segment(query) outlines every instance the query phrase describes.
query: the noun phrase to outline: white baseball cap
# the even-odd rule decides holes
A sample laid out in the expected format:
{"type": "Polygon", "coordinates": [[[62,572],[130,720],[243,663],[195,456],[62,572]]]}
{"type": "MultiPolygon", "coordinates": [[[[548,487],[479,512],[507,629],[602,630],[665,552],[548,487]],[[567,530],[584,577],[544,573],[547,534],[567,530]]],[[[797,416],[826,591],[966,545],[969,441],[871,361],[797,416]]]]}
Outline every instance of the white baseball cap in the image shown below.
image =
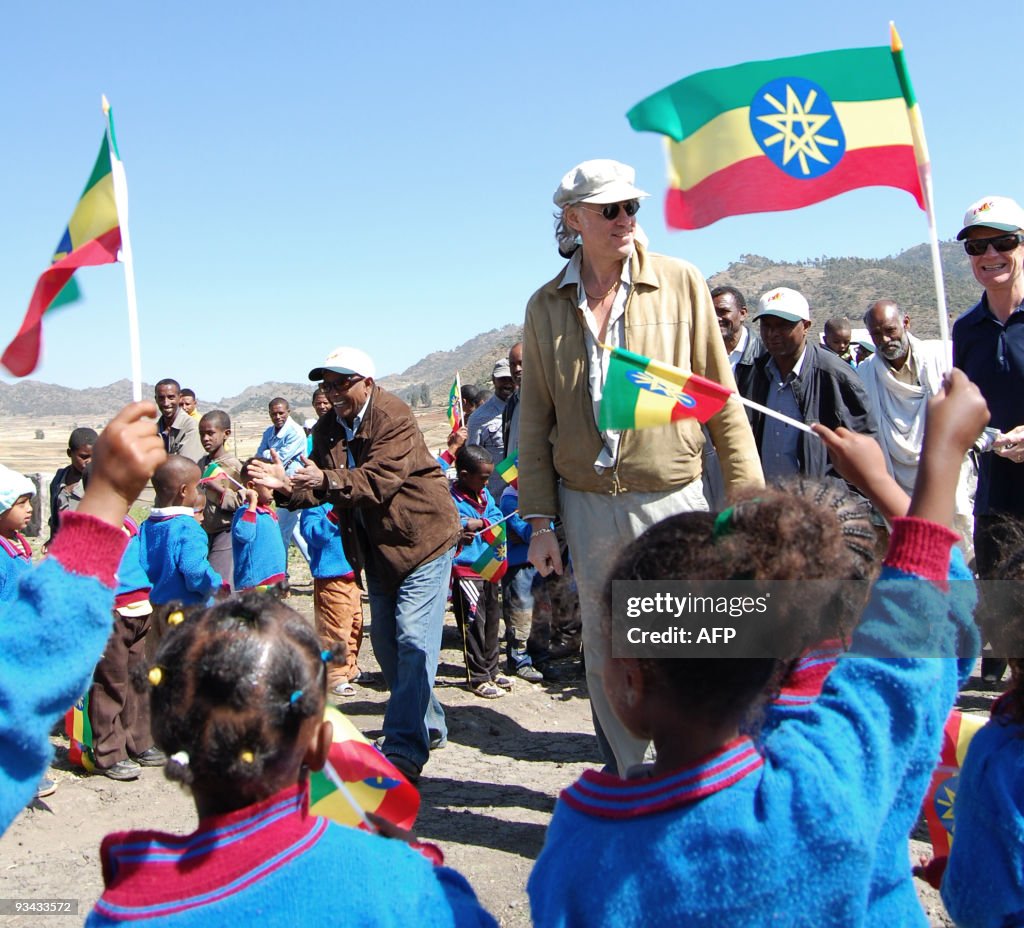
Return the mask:
{"type": "Polygon", "coordinates": [[[957,236],[957,240],[963,240],[970,228],[978,226],[1009,232],[1024,230],[1024,211],[1016,201],[1008,197],[988,196],[977,201],[967,208],[964,218],[964,226],[957,236]]]}
{"type": "Polygon", "coordinates": [[[775,316],[791,322],[804,321],[811,321],[810,309],[807,301],[802,294],[792,288],[780,287],[768,291],[761,296],[758,304],[759,308],[752,321],[759,319],[764,316],[775,316]]]}
{"type": "Polygon", "coordinates": [[[554,204],[560,208],[583,202],[598,204],[608,204],[649,197],[648,193],[635,186],[635,171],[632,167],[611,159],[596,159],[583,162],[572,169],[564,176],[553,197],[554,204]]]}
{"type": "Polygon", "coordinates": [[[355,374],[368,378],[375,378],[375,365],[372,359],[364,352],[354,347],[340,346],[331,351],[322,365],[311,370],[308,375],[310,380],[319,381],[327,371],[345,375],[355,374]]]}

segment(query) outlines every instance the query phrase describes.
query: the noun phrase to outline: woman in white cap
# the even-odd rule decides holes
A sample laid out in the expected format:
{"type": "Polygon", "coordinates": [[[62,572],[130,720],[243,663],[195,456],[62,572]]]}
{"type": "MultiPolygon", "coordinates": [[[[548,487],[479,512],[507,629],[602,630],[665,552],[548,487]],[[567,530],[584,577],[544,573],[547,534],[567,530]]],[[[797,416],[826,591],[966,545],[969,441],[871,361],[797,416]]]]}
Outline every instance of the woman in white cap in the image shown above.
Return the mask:
{"type": "MultiPolygon", "coordinates": [[[[701,478],[703,435],[697,419],[684,419],[665,427],[623,433],[598,430],[597,416],[610,358],[601,345],[619,346],[736,388],[704,275],[688,263],[648,252],[635,218],[646,193],[636,186],[634,169],[613,160],[585,161],[566,174],[554,195],[559,252],[570,262],[530,299],[525,317],[519,460],[521,513],[534,525],[529,558],[544,576],[563,569],[559,549],[548,520],[562,516],[580,597],[590,697],[608,766],[624,774],[628,767],[641,761],[647,744],[631,736],[613,715],[602,687],[605,655],[599,631],[604,580],[618,550],[651,525],[677,512],[706,509],[701,478]]],[[[729,404],[708,422],[728,488],[764,482],[751,430],[739,405],[729,404]]]]}

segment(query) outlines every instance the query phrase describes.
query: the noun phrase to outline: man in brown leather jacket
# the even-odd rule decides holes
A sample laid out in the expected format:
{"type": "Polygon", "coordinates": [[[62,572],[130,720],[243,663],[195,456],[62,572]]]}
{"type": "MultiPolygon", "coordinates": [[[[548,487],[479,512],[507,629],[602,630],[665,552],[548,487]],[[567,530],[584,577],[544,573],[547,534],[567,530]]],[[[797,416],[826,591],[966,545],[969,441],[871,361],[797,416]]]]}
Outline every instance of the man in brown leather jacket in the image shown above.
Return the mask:
{"type": "Polygon", "coordinates": [[[429,746],[443,744],[447,735],[443,709],[433,692],[453,551],[461,528],[445,476],[427,447],[409,406],[374,383],[375,366],[371,358],[356,348],[340,347],[331,352],[324,364],[310,371],[309,379],[320,382],[336,412],[322,417],[312,429],[312,455],[297,472],[288,477],[278,462],[254,463],[258,481],[275,488],[278,501],[292,509],[332,503],[337,514],[346,555],[357,576],[365,570],[372,619],[371,642],[391,693],[384,720],[384,754],[415,783],[429,755],[429,746]]]}

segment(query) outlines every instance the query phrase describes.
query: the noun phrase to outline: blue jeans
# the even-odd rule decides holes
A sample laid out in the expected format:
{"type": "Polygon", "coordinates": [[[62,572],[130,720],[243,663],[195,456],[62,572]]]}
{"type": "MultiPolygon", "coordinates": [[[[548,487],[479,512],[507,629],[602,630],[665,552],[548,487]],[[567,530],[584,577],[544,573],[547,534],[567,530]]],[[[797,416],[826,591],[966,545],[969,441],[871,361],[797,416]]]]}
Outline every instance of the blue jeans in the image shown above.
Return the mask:
{"type": "Polygon", "coordinates": [[[366,568],[367,589],[371,614],[371,642],[390,693],[383,724],[385,753],[400,755],[422,767],[428,759],[430,730],[445,740],[447,731],[443,708],[434,693],[433,686],[439,659],[445,607],[454,550],[450,549],[438,557],[414,569],[394,592],[384,589],[369,564],[366,568]]]}

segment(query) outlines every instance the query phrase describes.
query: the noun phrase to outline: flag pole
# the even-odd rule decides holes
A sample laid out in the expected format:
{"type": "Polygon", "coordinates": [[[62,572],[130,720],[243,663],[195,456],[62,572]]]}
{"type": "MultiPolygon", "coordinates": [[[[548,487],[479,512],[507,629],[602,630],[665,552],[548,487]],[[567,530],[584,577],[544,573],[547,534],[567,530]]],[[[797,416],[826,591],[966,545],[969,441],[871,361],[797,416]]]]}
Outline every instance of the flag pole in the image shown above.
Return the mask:
{"type": "Polygon", "coordinates": [[[942,340],[945,363],[949,364],[951,357],[950,337],[946,299],[935,217],[931,164],[921,115],[906,64],[902,42],[894,23],[890,21],[891,50],[894,64],[906,105],[919,176],[921,181],[927,219],[940,334],[942,340]]]}
{"type": "Polygon", "coordinates": [[[364,827],[371,833],[377,833],[378,829],[368,818],[365,811],[354,797],[344,781],[338,773],[329,759],[324,764],[323,772],[336,787],[364,827]]]}
{"type": "Polygon", "coordinates": [[[126,175],[118,151],[111,107],[106,97],[102,94],[102,109],[107,121],[107,136],[111,159],[111,168],[115,202],[121,234],[121,258],[124,268],[126,286],[132,378],[132,399],[137,402],[142,399],[141,384],[141,354],[133,263],[128,224],[128,201],[126,175]]]}
{"type": "Polygon", "coordinates": [[[813,435],[815,434],[809,425],[803,422],[792,418],[775,410],[769,408],[744,397],[738,393],[731,393],[729,399],[734,399],[740,403],[763,414],[783,422],[788,425],[797,429],[813,435]]]}

